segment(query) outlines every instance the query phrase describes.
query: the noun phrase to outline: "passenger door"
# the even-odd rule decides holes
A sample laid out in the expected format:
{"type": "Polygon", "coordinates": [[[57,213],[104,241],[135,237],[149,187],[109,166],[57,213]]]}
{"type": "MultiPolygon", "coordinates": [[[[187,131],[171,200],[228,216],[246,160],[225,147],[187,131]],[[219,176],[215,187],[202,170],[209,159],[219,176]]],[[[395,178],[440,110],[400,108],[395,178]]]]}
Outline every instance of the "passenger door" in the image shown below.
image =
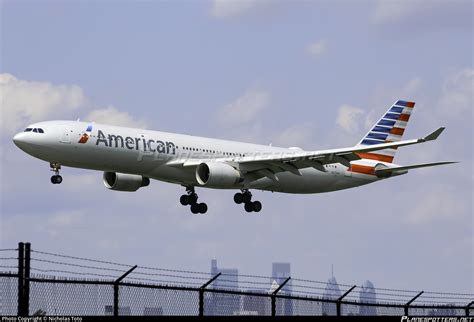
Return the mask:
{"type": "Polygon", "coordinates": [[[71,143],[70,132],[69,128],[65,125],[61,125],[60,128],[60,142],[62,143],[69,144],[71,143]]]}

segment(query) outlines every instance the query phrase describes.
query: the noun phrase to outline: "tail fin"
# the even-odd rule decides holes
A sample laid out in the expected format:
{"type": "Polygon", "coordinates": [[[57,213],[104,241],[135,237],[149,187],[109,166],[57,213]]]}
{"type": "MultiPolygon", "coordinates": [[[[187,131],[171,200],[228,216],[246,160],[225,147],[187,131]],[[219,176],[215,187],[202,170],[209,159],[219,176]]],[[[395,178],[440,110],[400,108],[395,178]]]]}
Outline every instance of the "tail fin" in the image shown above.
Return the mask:
{"type": "MultiPolygon", "coordinates": [[[[390,108],[359,143],[359,145],[369,145],[392,142],[396,142],[401,140],[415,103],[413,102],[397,100],[390,108]]],[[[358,153],[359,157],[367,159],[378,160],[384,162],[392,163],[397,148],[388,148],[390,149],[380,150],[375,152],[365,153],[358,153]]]]}

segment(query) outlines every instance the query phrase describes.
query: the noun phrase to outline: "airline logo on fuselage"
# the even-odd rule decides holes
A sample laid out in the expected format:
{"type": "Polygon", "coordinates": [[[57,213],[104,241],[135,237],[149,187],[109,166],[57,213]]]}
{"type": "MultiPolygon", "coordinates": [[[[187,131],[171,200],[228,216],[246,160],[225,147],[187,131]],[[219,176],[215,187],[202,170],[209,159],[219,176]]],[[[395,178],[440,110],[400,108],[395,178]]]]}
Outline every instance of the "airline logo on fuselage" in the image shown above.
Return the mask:
{"type": "Polygon", "coordinates": [[[145,152],[157,153],[176,154],[176,146],[173,142],[149,139],[146,139],[143,134],[141,137],[135,137],[133,138],[129,136],[124,137],[120,135],[108,134],[107,136],[99,129],[96,142],[96,146],[103,145],[106,147],[121,148],[125,148],[129,150],[137,150],[145,152]]]}
{"type": "Polygon", "coordinates": [[[85,144],[88,140],[91,134],[92,130],[92,125],[89,125],[86,130],[83,134],[78,142],[78,143],[85,144]]]}

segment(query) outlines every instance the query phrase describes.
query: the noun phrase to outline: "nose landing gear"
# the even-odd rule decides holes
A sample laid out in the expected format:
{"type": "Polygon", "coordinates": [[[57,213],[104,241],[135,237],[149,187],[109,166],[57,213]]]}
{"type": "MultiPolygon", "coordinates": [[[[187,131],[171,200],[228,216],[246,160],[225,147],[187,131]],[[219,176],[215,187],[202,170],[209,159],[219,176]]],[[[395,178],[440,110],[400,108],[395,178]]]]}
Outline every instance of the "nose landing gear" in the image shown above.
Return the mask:
{"type": "Polygon", "coordinates": [[[59,174],[59,170],[61,169],[61,165],[59,163],[55,162],[51,162],[50,164],[51,170],[52,171],[56,174],[51,177],[51,183],[54,184],[58,184],[62,183],[62,178],[59,174]]]}
{"type": "Polygon", "coordinates": [[[186,194],[182,195],[180,198],[180,202],[183,206],[190,205],[191,211],[194,215],[199,213],[204,214],[206,213],[208,208],[206,203],[197,203],[198,197],[194,190],[194,187],[187,187],[186,190],[186,194]]]}
{"type": "Polygon", "coordinates": [[[252,196],[251,192],[246,189],[245,189],[241,191],[243,192],[241,193],[236,193],[234,196],[234,201],[236,204],[240,204],[244,203],[245,204],[244,209],[248,212],[257,212],[261,211],[262,207],[261,201],[257,201],[251,202],[252,196]]]}

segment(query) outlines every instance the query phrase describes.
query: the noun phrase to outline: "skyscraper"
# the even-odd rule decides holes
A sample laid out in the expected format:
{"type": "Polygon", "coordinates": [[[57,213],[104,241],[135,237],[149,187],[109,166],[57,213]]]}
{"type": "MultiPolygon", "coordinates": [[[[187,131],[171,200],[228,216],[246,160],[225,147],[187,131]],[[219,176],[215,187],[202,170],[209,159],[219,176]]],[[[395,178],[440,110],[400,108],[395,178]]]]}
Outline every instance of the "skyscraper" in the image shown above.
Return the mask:
{"type": "MultiPolygon", "coordinates": [[[[341,292],[336,279],[333,275],[327,282],[323,297],[325,299],[337,300],[341,295],[341,292]]],[[[328,303],[324,302],[323,304],[322,302],[322,314],[325,315],[336,315],[337,311],[336,304],[332,303],[328,303]]]]}
{"type": "MultiPolygon", "coordinates": [[[[272,278],[270,282],[272,284],[274,280],[279,285],[283,284],[287,278],[291,276],[291,267],[290,263],[274,262],[276,263],[272,263],[272,278]]],[[[291,300],[287,299],[277,299],[277,303],[279,301],[283,303],[281,306],[277,304],[277,310],[276,315],[293,315],[293,304],[291,300]]],[[[285,295],[291,295],[291,284],[292,286],[291,280],[286,284],[285,284],[278,294],[285,295]]]]}
{"type": "MultiPolygon", "coordinates": [[[[359,299],[360,303],[376,303],[376,295],[374,287],[372,283],[368,279],[361,287],[361,289],[359,293],[359,299]]],[[[376,306],[359,306],[359,314],[365,316],[374,316],[377,314],[376,310],[376,306]]]]}
{"type": "MultiPolygon", "coordinates": [[[[204,309],[206,315],[217,315],[221,316],[228,315],[232,315],[236,312],[240,312],[240,296],[238,295],[210,293],[206,300],[204,309]]],[[[219,268],[217,265],[217,260],[213,259],[211,262],[211,274],[210,278],[212,278],[219,273],[223,274],[212,282],[209,288],[219,289],[238,290],[238,269],[233,269],[219,268]]]]}
{"type": "MultiPolygon", "coordinates": [[[[261,316],[269,314],[270,310],[270,304],[269,299],[265,297],[245,295],[246,296],[242,296],[242,312],[251,312],[251,314],[255,313],[255,315],[259,315],[261,316]]],[[[252,293],[258,293],[262,294],[266,292],[266,290],[259,290],[253,289],[251,290],[247,290],[247,292],[252,293]]]]}

